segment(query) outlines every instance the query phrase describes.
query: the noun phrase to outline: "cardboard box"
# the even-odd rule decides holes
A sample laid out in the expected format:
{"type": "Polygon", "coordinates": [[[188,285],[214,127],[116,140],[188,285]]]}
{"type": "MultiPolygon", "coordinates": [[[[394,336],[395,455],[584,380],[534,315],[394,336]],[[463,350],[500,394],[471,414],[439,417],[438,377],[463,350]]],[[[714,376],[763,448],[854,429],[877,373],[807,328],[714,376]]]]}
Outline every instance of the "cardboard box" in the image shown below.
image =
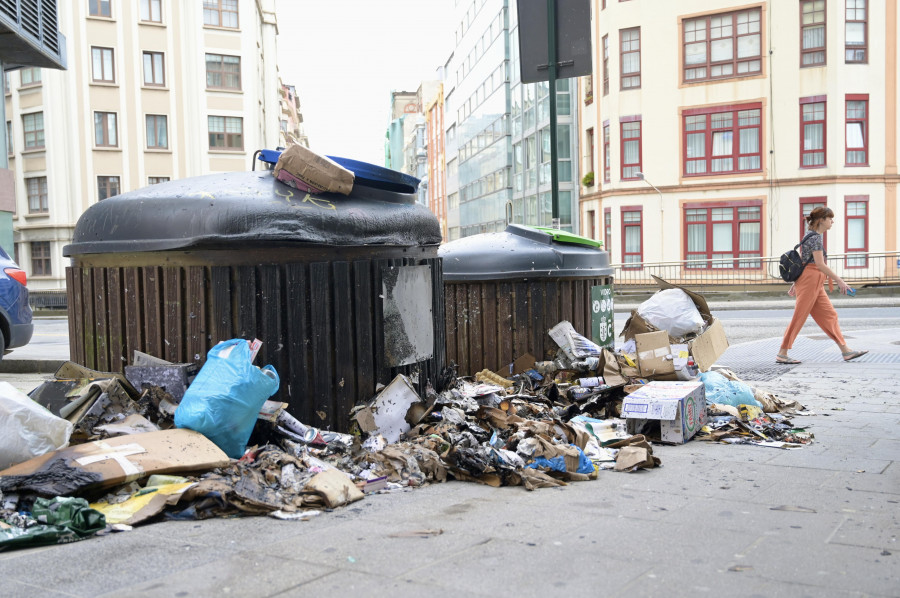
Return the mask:
{"type": "Polygon", "coordinates": [[[280,180],[284,180],[279,175],[283,169],[294,178],[309,186],[329,192],[334,192],[347,195],[351,192],[355,178],[355,174],[341,166],[332,160],[300,145],[292,145],[280,155],[273,174],[280,180]]]}
{"type": "MultiPolygon", "coordinates": [[[[678,288],[685,292],[693,301],[707,326],[700,335],[686,340],[689,352],[701,372],[708,371],[719,357],[723,354],[728,347],[728,342],[721,322],[711,314],[706,300],[700,295],[683,287],[669,283],[661,278],[653,276],[661,290],[672,288],[678,288]]],[[[620,336],[627,340],[649,332],[658,332],[657,328],[645,320],[634,309],[620,336]]],[[[680,340],[669,337],[669,344],[676,344],[680,340]]]]}
{"type": "Polygon", "coordinates": [[[652,381],[624,398],[622,409],[622,414],[626,419],[627,432],[634,434],[640,425],[647,420],[660,420],[660,434],[659,441],[666,443],[683,444],[696,434],[706,421],[706,404],[704,386],[701,381],[652,381]]]}
{"type": "Polygon", "coordinates": [[[655,331],[635,335],[635,340],[639,372],[642,377],[661,379],[668,377],[675,378],[675,371],[672,356],[672,350],[670,346],[668,334],[664,331],[655,331]]]}

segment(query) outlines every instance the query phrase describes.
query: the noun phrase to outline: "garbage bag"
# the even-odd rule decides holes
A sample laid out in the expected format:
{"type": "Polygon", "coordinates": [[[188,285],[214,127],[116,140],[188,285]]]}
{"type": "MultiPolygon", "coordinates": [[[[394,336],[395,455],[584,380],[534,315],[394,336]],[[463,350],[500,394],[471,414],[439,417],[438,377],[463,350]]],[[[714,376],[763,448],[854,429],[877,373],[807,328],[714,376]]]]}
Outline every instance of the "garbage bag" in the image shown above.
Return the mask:
{"type": "Polygon", "coordinates": [[[176,410],[174,419],[176,427],[192,429],[203,434],[231,458],[241,458],[263,403],[279,389],[279,377],[271,364],[260,369],[252,364],[249,345],[245,339],[232,339],[215,345],[208,353],[206,362],[190,385],[176,410]]]}
{"type": "Polygon", "coordinates": [[[691,298],[681,289],[673,288],[659,291],[638,306],[637,311],[642,318],[657,328],[666,331],[672,338],[679,338],[691,333],[698,333],[702,331],[704,324],[701,314],[691,298]]]}
{"type": "MultiPolygon", "coordinates": [[[[532,462],[526,465],[526,468],[545,468],[553,471],[566,472],[571,470],[567,467],[566,460],[564,455],[559,455],[549,459],[543,456],[534,458],[532,462]]],[[[575,445],[570,445],[578,452],[578,464],[574,473],[587,474],[592,474],[594,471],[594,467],[591,461],[580,448],[575,445]]]]}
{"type": "Polygon", "coordinates": [[[73,424],[55,415],[6,382],[0,382],[0,420],[4,423],[0,436],[0,471],[38,456],[67,446],[73,429],[73,424]]]}
{"type": "Polygon", "coordinates": [[[82,540],[106,528],[106,521],[103,514],[90,507],[85,499],[72,497],[56,497],[52,499],[40,498],[36,499],[32,511],[32,517],[15,514],[15,520],[0,528],[0,550],[66,543],[82,540]]]}
{"type": "Polygon", "coordinates": [[[762,408],[761,404],[754,398],[753,388],[741,381],[730,380],[717,372],[712,371],[699,374],[704,384],[707,404],[714,403],[729,405],[736,407],[743,404],[751,405],[762,408]]]}

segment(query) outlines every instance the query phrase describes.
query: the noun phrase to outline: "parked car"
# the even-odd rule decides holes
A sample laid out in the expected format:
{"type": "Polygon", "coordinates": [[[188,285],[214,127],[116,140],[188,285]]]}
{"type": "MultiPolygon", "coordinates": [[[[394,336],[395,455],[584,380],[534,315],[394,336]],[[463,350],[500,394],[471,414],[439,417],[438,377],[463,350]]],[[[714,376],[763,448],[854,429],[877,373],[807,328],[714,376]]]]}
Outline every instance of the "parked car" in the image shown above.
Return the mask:
{"type": "Polygon", "coordinates": [[[4,250],[0,247],[0,360],[7,350],[26,345],[32,338],[34,327],[32,320],[32,310],[29,305],[26,273],[8,255],[4,250]]]}

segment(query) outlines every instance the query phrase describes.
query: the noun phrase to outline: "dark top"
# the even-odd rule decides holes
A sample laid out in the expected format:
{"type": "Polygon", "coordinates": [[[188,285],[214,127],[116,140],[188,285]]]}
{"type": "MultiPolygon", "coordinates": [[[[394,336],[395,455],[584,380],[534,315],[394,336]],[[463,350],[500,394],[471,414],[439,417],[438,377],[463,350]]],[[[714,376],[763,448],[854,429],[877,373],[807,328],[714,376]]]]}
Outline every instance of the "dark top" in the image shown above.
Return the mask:
{"type": "Polygon", "coordinates": [[[813,231],[808,231],[804,237],[804,241],[801,245],[800,250],[801,260],[805,263],[814,263],[813,254],[814,251],[823,251],[823,258],[827,258],[827,254],[824,249],[823,237],[820,233],[813,231]]]}

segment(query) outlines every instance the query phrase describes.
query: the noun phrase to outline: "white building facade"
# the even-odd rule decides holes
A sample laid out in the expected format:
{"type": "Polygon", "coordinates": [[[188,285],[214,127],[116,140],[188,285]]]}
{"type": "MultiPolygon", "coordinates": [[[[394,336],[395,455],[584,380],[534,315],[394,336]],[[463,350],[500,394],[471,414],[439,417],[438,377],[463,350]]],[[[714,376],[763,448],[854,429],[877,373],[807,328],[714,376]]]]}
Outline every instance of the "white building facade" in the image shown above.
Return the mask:
{"type": "Polygon", "coordinates": [[[277,68],[275,38],[277,33],[274,0],[137,0],[133,1],[81,0],[59,4],[60,31],[68,38],[68,71],[30,70],[7,72],[5,91],[10,169],[15,172],[16,210],[13,221],[17,261],[27,272],[31,291],[64,289],[66,260],[62,257],[62,247],[70,242],[77,219],[90,205],[111,196],[159,182],[210,173],[250,169],[253,151],[279,144],[281,87],[277,68]]]}
{"type": "MultiPolygon", "coordinates": [[[[826,237],[827,253],[847,255],[837,267],[842,276],[872,265],[868,254],[897,251],[898,29],[897,0],[786,0],[736,3],[719,0],[681,0],[675,3],[646,0],[593,0],[594,75],[580,80],[581,140],[581,175],[592,173],[593,182],[584,180],[580,205],[582,234],[604,241],[613,261],[627,269],[641,269],[645,263],[680,262],[680,277],[715,269],[763,270],[760,258],[778,255],[799,241],[804,225],[803,218],[815,206],[826,205],[835,212],[836,224],[826,237]]],[[[880,267],[896,272],[896,260],[882,260],[880,267]]]]}

